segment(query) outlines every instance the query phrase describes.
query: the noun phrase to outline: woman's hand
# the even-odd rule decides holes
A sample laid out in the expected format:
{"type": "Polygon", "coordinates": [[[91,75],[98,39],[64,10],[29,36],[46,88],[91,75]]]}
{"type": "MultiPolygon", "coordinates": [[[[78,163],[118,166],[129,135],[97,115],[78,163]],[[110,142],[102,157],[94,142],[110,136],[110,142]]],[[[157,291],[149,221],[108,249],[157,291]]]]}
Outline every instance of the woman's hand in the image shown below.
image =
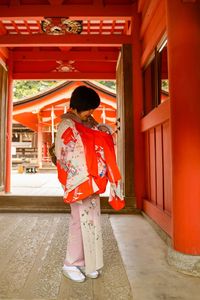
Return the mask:
{"type": "Polygon", "coordinates": [[[98,130],[103,131],[101,132],[106,132],[107,134],[111,134],[112,135],[113,134],[113,130],[109,125],[105,124],[100,124],[98,125],[97,126],[98,130]]]}

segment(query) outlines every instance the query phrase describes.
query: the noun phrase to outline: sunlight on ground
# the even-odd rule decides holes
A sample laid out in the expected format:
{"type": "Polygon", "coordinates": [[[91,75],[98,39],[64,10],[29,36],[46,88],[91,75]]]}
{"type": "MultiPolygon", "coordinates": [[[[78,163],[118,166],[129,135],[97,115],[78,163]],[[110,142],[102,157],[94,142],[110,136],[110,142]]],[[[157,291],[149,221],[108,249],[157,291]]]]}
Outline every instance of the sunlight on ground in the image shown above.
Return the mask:
{"type": "MultiPolygon", "coordinates": [[[[30,195],[57,196],[61,196],[63,195],[63,191],[61,186],[57,178],[57,173],[38,173],[34,174],[30,173],[24,173],[20,174],[15,170],[12,171],[11,182],[11,193],[15,195],[30,195]]],[[[108,183],[106,191],[102,196],[108,196],[109,194],[109,185],[108,183]]]]}

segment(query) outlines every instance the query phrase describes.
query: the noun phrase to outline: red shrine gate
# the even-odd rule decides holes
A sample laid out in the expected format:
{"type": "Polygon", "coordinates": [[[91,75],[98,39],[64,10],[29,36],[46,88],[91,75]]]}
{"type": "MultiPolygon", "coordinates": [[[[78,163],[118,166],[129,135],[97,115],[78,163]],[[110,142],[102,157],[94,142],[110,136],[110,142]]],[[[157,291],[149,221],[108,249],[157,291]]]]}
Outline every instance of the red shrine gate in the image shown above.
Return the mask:
{"type": "Polygon", "coordinates": [[[20,0],[15,1],[3,0],[0,3],[0,30],[1,90],[2,97],[1,106],[1,166],[0,179],[1,189],[9,192],[12,107],[11,91],[13,79],[65,79],[71,80],[104,79],[117,79],[118,85],[117,95],[119,119],[121,129],[119,139],[124,154],[120,162],[125,182],[125,195],[128,203],[142,210],[156,222],[172,239],[172,249],[188,255],[200,255],[200,197],[200,157],[199,153],[200,143],[200,107],[199,103],[200,61],[199,55],[200,43],[200,0],[142,0],[136,1],[132,0],[50,0],[32,1],[20,0]],[[165,87],[166,97],[162,98],[161,92],[165,87]],[[8,93],[6,87],[6,79],[8,79],[8,93]],[[6,159],[7,165],[3,165],[6,159]]]}

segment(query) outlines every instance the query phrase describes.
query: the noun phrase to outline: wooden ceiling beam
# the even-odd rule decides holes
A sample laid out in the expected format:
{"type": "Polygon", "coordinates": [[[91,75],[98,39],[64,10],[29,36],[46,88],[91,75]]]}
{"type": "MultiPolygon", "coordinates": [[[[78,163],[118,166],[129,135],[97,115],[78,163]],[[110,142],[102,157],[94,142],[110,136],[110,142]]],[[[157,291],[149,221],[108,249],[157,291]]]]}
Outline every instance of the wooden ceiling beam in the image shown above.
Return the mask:
{"type": "Polygon", "coordinates": [[[112,19],[119,20],[121,19],[126,20],[126,19],[130,20],[133,15],[133,9],[134,5],[129,4],[119,5],[103,5],[98,6],[98,10],[94,5],[71,5],[68,4],[64,5],[23,5],[15,6],[7,7],[9,6],[0,5],[0,19],[15,19],[13,20],[22,19],[26,19],[39,20],[45,17],[55,16],[64,17],[73,17],[73,19],[78,19],[82,20],[87,19],[112,19]]]}
{"type": "Polygon", "coordinates": [[[13,73],[13,79],[16,80],[56,80],[60,79],[65,80],[115,80],[116,76],[115,72],[112,73],[108,72],[100,73],[95,73],[71,72],[55,72],[43,73],[39,72],[41,73],[13,73]]]}
{"type": "Polygon", "coordinates": [[[133,39],[131,35],[113,35],[115,34],[107,35],[100,35],[96,36],[90,35],[71,35],[73,34],[59,36],[55,36],[43,34],[27,35],[19,35],[21,34],[13,35],[9,34],[7,35],[0,35],[0,47],[37,47],[35,46],[44,47],[60,47],[71,46],[69,47],[77,46],[86,47],[90,46],[90,47],[94,46],[105,47],[119,47],[123,44],[131,44],[133,39]]]}
{"type": "Polygon", "coordinates": [[[50,61],[61,60],[65,61],[65,60],[86,61],[101,61],[112,62],[116,62],[118,58],[118,51],[71,51],[67,52],[53,51],[40,51],[36,52],[32,51],[14,51],[13,54],[13,60],[16,61],[50,61]]]}

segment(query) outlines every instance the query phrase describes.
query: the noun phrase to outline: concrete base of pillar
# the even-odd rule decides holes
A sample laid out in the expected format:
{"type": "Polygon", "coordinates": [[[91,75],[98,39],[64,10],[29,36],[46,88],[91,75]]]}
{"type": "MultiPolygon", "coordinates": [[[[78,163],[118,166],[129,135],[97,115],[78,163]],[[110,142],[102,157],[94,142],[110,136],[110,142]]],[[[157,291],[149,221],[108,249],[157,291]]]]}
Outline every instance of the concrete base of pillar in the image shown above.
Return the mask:
{"type": "Polygon", "coordinates": [[[177,271],[181,272],[185,274],[197,277],[200,277],[200,256],[196,256],[184,254],[177,251],[176,251],[170,247],[168,247],[168,253],[167,258],[168,262],[170,265],[175,267],[177,271]]]}
{"type": "Polygon", "coordinates": [[[196,256],[188,255],[178,252],[173,249],[172,248],[172,243],[171,239],[166,232],[164,232],[158,224],[157,224],[149,217],[143,212],[142,213],[142,214],[147,220],[158,234],[163,241],[165,242],[168,247],[167,260],[169,264],[170,265],[176,268],[176,270],[182,273],[193,276],[198,277],[200,277],[200,256],[196,256]]]}

